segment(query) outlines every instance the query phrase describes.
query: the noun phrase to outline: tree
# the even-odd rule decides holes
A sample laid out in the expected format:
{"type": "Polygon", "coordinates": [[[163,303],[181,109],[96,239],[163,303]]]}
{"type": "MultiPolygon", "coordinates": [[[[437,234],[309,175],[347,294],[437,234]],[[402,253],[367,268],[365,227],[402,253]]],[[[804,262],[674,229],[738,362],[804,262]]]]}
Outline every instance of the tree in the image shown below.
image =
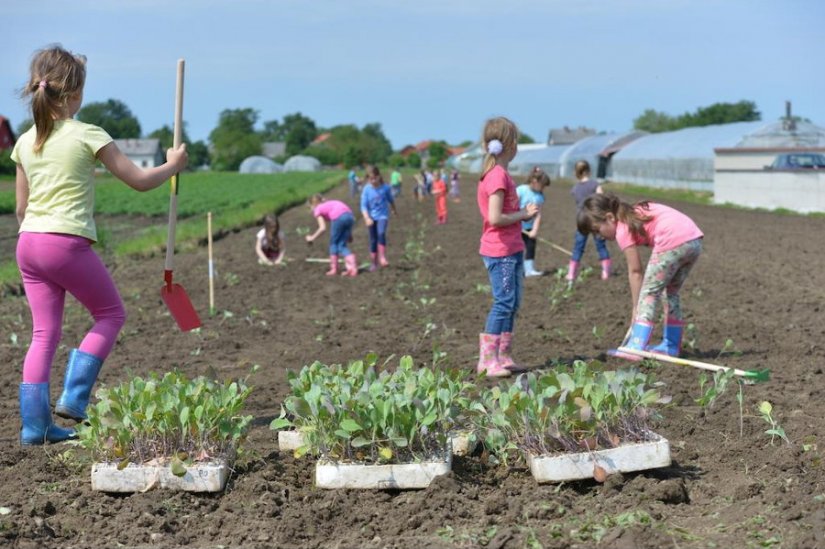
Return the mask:
{"type": "Polygon", "coordinates": [[[415,152],[412,153],[407,156],[407,165],[412,168],[419,169],[421,168],[421,158],[419,154],[415,152]]]}
{"type": "Polygon", "coordinates": [[[761,113],[757,110],[754,102],[743,100],[736,103],[716,103],[706,107],[700,107],[693,113],[685,113],[677,117],[672,117],[664,113],[649,109],[645,110],[642,115],[634,120],[634,128],[653,133],[676,130],[681,128],[751,121],[757,121],[761,119],[761,113]]]}
{"type": "MultiPolygon", "coordinates": [[[[189,157],[189,167],[194,168],[209,164],[209,153],[208,148],[203,141],[192,142],[186,131],[186,124],[184,121],[184,126],[182,130],[182,141],[186,144],[189,157]]],[[[150,133],[147,137],[159,139],[161,148],[164,152],[173,145],[174,138],[173,129],[166,125],[150,133]]]]}
{"type": "Polygon", "coordinates": [[[676,128],[676,121],[670,116],[665,113],[659,112],[652,109],[647,109],[638,117],[634,121],[634,128],[641,131],[646,131],[652,133],[671,131],[676,128]]]}
{"type": "Polygon", "coordinates": [[[114,139],[140,138],[141,134],[141,128],[137,119],[125,104],[118,100],[110,99],[108,101],[91,103],[81,108],[77,115],[78,120],[101,127],[114,139]]]}
{"type": "Polygon", "coordinates": [[[18,137],[30,129],[34,124],[34,120],[31,118],[26,118],[17,126],[16,130],[16,134],[18,137]]]}
{"type": "Polygon", "coordinates": [[[261,154],[261,136],[253,129],[258,117],[258,112],[250,108],[244,109],[226,109],[220,113],[218,125],[210,134],[209,139],[213,147],[212,167],[217,170],[237,170],[242,160],[249,156],[261,154]]]}
{"type": "Polygon", "coordinates": [[[264,122],[264,127],[261,136],[263,142],[277,142],[284,141],[286,134],[286,128],[277,120],[264,122]]]}
{"type": "Polygon", "coordinates": [[[521,133],[519,136],[518,143],[521,144],[531,144],[535,143],[535,141],[532,137],[527,134],[521,133]]]}
{"type": "Polygon", "coordinates": [[[326,165],[343,164],[347,168],[368,163],[375,164],[384,164],[392,153],[391,145],[383,133],[379,123],[366,124],[360,131],[356,126],[351,124],[336,126],[329,130],[330,137],[322,143],[310,146],[304,150],[305,154],[313,156],[326,165]]]}
{"type": "Polygon", "coordinates": [[[432,168],[442,164],[442,162],[448,158],[449,154],[449,148],[445,141],[432,141],[428,146],[428,151],[429,157],[428,162],[428,166],[432,168]]]}
{"type": "Polygon", "coordinates": [[[313,120],[298,112],[293,114],[284,116],[282,125],[284,134],[284,139],[286,146],[286,154],[293,155],[303,152],[318,135],[318,131],[313,120]]]}

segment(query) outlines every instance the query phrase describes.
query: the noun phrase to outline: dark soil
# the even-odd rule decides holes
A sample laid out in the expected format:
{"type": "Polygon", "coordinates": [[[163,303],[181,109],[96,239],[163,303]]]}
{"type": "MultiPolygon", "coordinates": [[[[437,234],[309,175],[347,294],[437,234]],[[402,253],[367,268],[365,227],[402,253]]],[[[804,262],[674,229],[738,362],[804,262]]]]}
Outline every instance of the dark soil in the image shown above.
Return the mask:
{"type": "MultiPolygon", "coordinates": [[[[275,434],[267,428],[287,391],[285,374],[315,360],[331,363],[362,357],[371,350],[384,357],[412,354],[420,364],[431,364],[434,349],[445,352],[450,365],[474,368],[478,336],[490,304],[485,271],[477,252],[480,223],[472,184],[464,182],[464,201],[450,204],[450,224],[435,227],[432,202],[416,203],[404,195],[390,227],[389,268],[353,279],[324,277],[325,265],[303,261],[308,257],[326,257],[326,244],[305,245],[295,229],[315,225],[306,207],[283,213],[290,263],[281,269],[258,266],[253,248],[255,228],[228,235],[215,243],[217,315],[208,319],[206,248],[178,256],[175,274],[205,319],[200,333],[179,333],[159,297],[164,259],[118,260],[110,265],[128,308],[129,320],[100,377],[103,384],[115,384],[135,375],[178,367],[195,376],[213,369],[219,376],[238,379],[260,364],[247,410],[256,417],[247,445],[256,455],[238,465],[224,494],[196,495],[159,491],[116,497],[91,491],[88,464],[80,451],[64,444],[22,449],[17,442],[19,423],[17,392],[22,361],[30,338],[30,319],[24,298],[4,297],[0,306],[0,360],[7,366],[0,382],[0,508],[0,545],[15,547],[381,547],[709,547],[825,547],[825,489],[822,459],[825,375],[825,270],[820,235],[825,234],[825,220],[675,203],[705,231],[705,252],[682,292],[686,315],[695,326],[687,357],[747,369],[771,368],[770,383],[745,386],[742,422],[734,384],[708,409],[698,407],[700,371],[685,366],[659,365],[655,372],[673,398],[657,431],[671,441],[673,462],[669,468],[562,485],[537,485],[526,469],[491,466],[480,455],[455,459],[454,472],[421,491],[324,491],[313,487],[313,462],[278,453],[275,434]],[[761,400],[769,400],[791,443],[770,439],[756,409],[761,400]],[[415,261],[416,241],[426,255],[415,261]],[[428,322],[438,327],[425,334],[428,322]]],[[[517,357],[533,367],[546,367],[558,360],[605,358],[605,350],[621,341],[631,311],[624,262],[613,244],[617,276],[603,283],[595,274],[580,281],[570,299],[551,302],[554,276],[528,279],[517,334],[517,357]]],[[[568,186],[555,185],[548,191],[541,236],[569,249],[575,227],[568,186]]],[[[52,396],[57,396],[69,347],[76,346],[90,322],[85,311],[70,299],[53,376],[52,396]]],[[[566,266],[567,256],[540,244],[537,264],[547,270],[566,266]]],[[[362,262],[366,254],[366,230],[359,224],[353,245],[362,262]]],[[[591,243],[585,261],[598,266],[591,243]]],[[[616,369],[628,365],[617,359],[608,359],[616,369]]]]}

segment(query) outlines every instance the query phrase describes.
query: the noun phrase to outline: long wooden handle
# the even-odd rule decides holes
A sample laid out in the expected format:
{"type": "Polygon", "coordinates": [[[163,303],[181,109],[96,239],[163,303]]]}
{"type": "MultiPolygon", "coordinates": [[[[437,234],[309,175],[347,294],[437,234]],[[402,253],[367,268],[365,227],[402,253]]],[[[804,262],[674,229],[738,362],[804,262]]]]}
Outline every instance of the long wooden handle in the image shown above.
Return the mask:
{"type": "Polygon", "coordinates": [[[208,212],[207,218],[208,242],[208,260],[209,282],[209,293],[210,315],[214,315],[214,278],[213,255],[212,219],[212,213],[208,212]]]}
{"type": "Polygon", "coordinates": [[[572,257],[572,252],[552,242],[540,237],[537,237],[537,241],[538,240],[542,242],[567,255],[572,257]]]}
{"type": "MultiPolygon", "coordinates": [[[[177,207],[177,198],[179,190],[179,174],[174,174],[171,179],[170,186],[170,200],[167,242],[165,264],[167,283],[171,285],[171,273],[173,270],[173,262],[176,231],[177,207]]],[[[185,63],[184,59],[179,59],[177,65],[176,93],[174,127],[173,136],[173,147],[176,148],[180,146],[182,138],[182,124],[184,73],[184,69],[185,63]]]]}
{"type": "Polygon", "coordinates": [[[618,351],[629,354],[675,364],[688,366],[711,371],[733,371],[735,375],[742,376],[749,376],[753,374],[743,370],[692,360],[672,356],[660,353],[653,353],[646,351],[633,349],[625,347],[619,347],[618,351]]]}

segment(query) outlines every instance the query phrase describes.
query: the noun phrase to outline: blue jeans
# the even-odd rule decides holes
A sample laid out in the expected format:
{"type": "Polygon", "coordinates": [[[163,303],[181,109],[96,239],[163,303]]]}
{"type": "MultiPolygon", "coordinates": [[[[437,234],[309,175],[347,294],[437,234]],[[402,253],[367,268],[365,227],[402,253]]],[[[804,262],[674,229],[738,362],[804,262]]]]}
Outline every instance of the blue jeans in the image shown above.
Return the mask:
{"type": "Polygon", "coordinates": [[[386,235],[388,224],[388,219],[376,219],[372,225],[368,227],[370,240],[370,253],[377,253],[378,245],[386,246],[386,235]]]}
{"type": "Polygon", "coordinates": [[[329,255],[339,255],[345,257],[352,254],[348,247],[348,242],[351,236],[352,230],[354,223],[354,216],[350,213],[345,213],[340,216],[331,222],[331,229],[329,251],[329,255]]]}
{"type": "MultiPolygon", "coordinates": [[[[576,231],[574,246],[572,253],[572,260],[577,262],[581,260],[587,243],[588,235],[576,231]]],[[[609,253],[606,246],[605,240],[603,238],[594,235],[593,237],[597,250],[599,256],[601,260],[609,259],[609,253]]]]}
{"type": "Polygon", "coordinates": [[[482,256],[492,288],[493,304],[486,321],[484,333],[497,335],[506,332],[513,332],[515,318],[519,308],[522,294],[524,273],[524,266],[523,251],[512,255],[503,257],[496,257],[482,256]]]}

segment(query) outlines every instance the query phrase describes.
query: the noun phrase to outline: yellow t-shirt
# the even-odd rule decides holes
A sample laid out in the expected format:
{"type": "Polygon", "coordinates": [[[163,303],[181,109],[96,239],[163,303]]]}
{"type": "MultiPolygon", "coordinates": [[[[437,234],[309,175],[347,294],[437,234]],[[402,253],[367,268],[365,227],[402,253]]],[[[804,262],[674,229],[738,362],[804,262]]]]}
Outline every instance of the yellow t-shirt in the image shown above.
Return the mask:
{"type": "Polygon", "coordinates": [[[96,228],[93,216],[95,192],[94,183],[94,168],[98,151],[113,140],[106,131],[98,127],[71,119],[56,121],[52,132],[38,155],[33,150],[36,132],[35,127],[21,135],[12,152],[11,159],[23,167],[27,177],[29,188],[29,197],[24,219],[18,232],[57,233],[76,235],[97,241],[96,228]]]}

